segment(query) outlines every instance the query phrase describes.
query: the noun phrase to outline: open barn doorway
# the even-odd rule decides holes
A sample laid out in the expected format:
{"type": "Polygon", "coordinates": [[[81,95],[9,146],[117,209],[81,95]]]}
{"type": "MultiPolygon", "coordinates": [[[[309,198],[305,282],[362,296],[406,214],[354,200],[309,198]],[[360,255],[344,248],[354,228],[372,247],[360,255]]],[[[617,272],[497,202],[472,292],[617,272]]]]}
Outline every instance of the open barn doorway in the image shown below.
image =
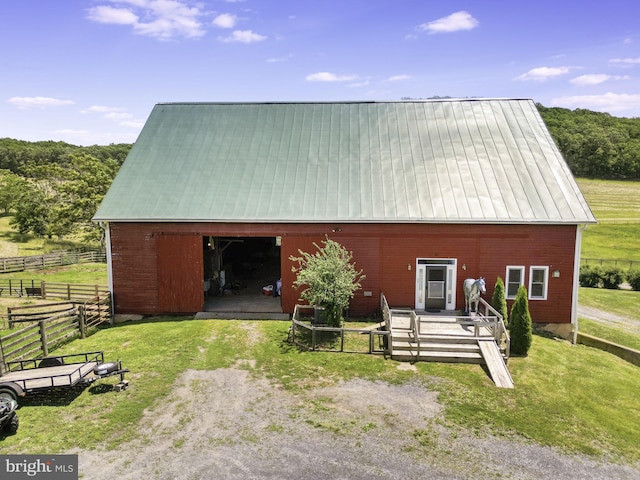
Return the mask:
{"type": "Polygon", "coordinates": [[[281,277],[280,245],[276,237],[208,237],[203,237],[205,307],[205,311],[246,312],[282,312],[278,288],[278,283],[281,277]]]}

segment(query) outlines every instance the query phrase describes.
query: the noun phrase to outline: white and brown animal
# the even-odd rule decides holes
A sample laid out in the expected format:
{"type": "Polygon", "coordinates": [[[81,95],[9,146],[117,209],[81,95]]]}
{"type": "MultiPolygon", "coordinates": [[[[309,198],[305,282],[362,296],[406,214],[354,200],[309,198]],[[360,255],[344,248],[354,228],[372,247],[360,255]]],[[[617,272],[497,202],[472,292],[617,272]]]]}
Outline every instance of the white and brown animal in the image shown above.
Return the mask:
{"type": "Polygon", "coordinates": [[[486,286],[484,278],[480,277],[479,279],[468,278],[464,280],[463,287],[465,298],[465,313],[476,312],[477,314],[480,296],[486,292],[486,286]],[[473,305],[474,309],[470,309],[473,305]]]}

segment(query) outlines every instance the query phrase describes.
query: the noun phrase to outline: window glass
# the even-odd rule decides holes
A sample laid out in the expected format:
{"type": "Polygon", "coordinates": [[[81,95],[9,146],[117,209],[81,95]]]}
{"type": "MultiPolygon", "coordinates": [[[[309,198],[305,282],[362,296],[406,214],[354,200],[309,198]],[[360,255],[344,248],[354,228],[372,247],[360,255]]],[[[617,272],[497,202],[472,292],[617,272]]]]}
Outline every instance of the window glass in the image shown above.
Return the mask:
{"type": "Polygon", "coordinates": [[[524,284],[524,266],[508,266],[506,274],[506,297],[511,299],[516,297],[517,292],[519,287],[524,284]]]}
{"type": "Polygon", "coordinates": [[[539,299],[546,300],[547,296],[548,272],[548,267],[532,266],[530,270],[530,278],[529,299],[539,299]]]}

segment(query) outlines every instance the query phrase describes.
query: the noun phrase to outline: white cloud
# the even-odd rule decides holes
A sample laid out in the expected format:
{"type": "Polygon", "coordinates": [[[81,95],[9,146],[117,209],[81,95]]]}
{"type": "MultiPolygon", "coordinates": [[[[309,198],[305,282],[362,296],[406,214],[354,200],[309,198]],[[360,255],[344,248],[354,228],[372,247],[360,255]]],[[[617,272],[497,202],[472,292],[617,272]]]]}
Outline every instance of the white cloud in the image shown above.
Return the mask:
{"type": "Polygon", "coordinates": [[[237,16],[230,14],[219,14],[213,21],[212,24],[217,27],[222,28],[229,29],[227,28],[232,28],[236,25],[237,21],[237,16]]]}
{"type": "Polygon", "coordinates": [[[250,30],[236,30],[232,32],[231,36],[220,39],[224,42],[229,43],[246,43],[246,44],[258,42],[263,41],[267,39],[267,37],[254,32],[250,30]]]}
{"type": "Polygon", "coordinates": [[[394,82],[408,80],[412,78],[410,75],[407,75],[404,74],[400,75],[395,75],[390,77],[386,79],[386,82],[394,82]]]}
{"type": "Polygon", "coordinates": [[[135,25],[138,21],[138,16],[131,10],[124,8],[117,8],[105,5],[93,7],[88,10],[88,19],[99,23],[125,25],[135,25]]]}
{"type": "Polygon", "coordinates": [[[609,92],[601,95],[593,95],[571,96],[555,98],[551,100],[552,105],[567,108],[582,108],[611,113],[627,113],[634,116],[640,116],[640,94],[618,94],[609,92]]]}
{"type": "Polygon", "coordinates": [[[133,115],[127,112],[122,108],[118,107],[112,107],[100,105],[94,105],[83,111],[83,113],[96,113],[103,114],[101,118],[114,122],[120,126],[123,126],[129,128],[142,128],[144,121],[132,119],[133,115]]]}
{"type": "Polygon", "coordinates": [[[629,65],[640,64],[640,57],[636,57],[638,58],[615,58],[608,61],[611,63],[616,64],[629,65]]]}
{"type": "Polygon", "coordinates": [[[565,66],[559,67],[540,67],[534,68],[523,74],[515,78],[519,80],[528,81],[526,80],[544,81],[548,79],[569,73],[570,68],[565,66]]]}
{"type": "Polygon", "coordinates": [[[111,107],[98,105],[94,105],[83,111],[83,113],[88,113],[86,112],[93,113],[102,113],[115,112],[119,112],[123,111],[123,109],[118,107],[111,107]]]}
{"type": "Polygon", "coordinates": [[[292,54],[288,54],[288,55],[281,57],[275,57],[267,59],[267,63],[279,63],[288,61],[294,57],[294,55],[292,54]]]}
{"type": "Polygon", "coordinates": [[[119,4],[127,4],[127,7],[114,7],[107,5],[100,5],[88,9],[87,19],[100,23],[122,25],[131,25],[135,33],[165,40],[180,36],[189,38],[203,36],[205,32],[199,19],[204,14],[199,6],[191,6],[184,0],[102,0],[104,1],[119,4]]]}
{"type": "Polygon", "coordinates": [[[132,118],[132,114],[124,112],[109,112],[104,115],[103,118],[110,120],[123,120],[132,118]]]}
{"type": "Polygon", "coordinates": [[[7,102],[21,109],[38,108],[57,107],[71,105],[75,104],[75,102],[70,100],[64,100],[48,97],[42,97],[39,96],[35,97],[13,97],[8,99],[7,102]]]}
{"type": "Polygon", "coordinates": [[[459,11],[447,16],[427,23],[421,24],[418,28],[431,34],[442,33],[446,33],[464,30],[470,30],[475,28],[479,25],[479,21],[466,11],[459,11]]]}
{"type": "Polygon", "coordinates": [[[630,78],[627,76],[614,76],[606,74],[586,74],[574,78],[570,80],[570,83],[580,86],[588,86],[597,85],[605,82],[611,80],[625,80],[630,78]]]}
{"type": "Polygon", "coordinates": [[[130,121],[125,121],[119,122],[119,125],[125,127],[130,128],[141,129],[144,125],[145,121],[141,120],[134,120],[130,121]]]}
{"type": "Polygon", "coordinates": [[[307,81],[318,82],[339,82],[352,81],[358,78],[356,75],[339,75],[328,72],[318,72],[316,73],[310,74],[305,77],[307,81]]]}

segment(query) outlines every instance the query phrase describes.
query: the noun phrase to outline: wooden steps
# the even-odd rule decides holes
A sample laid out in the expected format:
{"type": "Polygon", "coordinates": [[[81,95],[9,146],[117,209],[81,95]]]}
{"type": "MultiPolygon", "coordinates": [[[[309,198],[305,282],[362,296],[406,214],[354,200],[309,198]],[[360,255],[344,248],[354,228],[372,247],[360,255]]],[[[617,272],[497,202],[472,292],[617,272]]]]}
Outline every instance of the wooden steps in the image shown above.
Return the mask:
{"type": "Polygon", "coordinates": [[[513,381],[508,371],[503,353],[489,331],[481,323],[454,317],[434,317],[422,316],[418,317],[420,337],[418,342],[405,313],[397,316],[392,316],[391,327],[391,356],[394,360],[414,362],[419,361],[425,361],[455,363],[469,363],[486,365],[490,375],[497,387],[513,388],[513,381]]]}

